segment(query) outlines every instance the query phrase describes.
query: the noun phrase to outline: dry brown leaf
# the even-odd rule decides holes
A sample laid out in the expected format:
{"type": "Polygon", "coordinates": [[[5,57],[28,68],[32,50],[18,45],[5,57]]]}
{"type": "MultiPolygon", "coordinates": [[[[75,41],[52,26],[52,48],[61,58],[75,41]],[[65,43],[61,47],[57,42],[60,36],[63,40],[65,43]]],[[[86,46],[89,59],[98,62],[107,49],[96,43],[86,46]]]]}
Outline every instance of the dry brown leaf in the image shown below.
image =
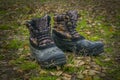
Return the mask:
{"type": "Polygon", "coordinates": [[[50,72],[50,73],[52,76],[56,75],[55,72],[50,72]]]}
{"type": "Polygon", "coordinates": [[[61,75],[65,76],[63,77],[71,78],[71,75],[65,73],[61,75]]]}
{"type": "Polygon", "coordinates": [[[81,66],[85,64],[85,62],[81,60],[75,60],[74,63],[76,67],[77,67],[81,66]]]}
{"type": "Polygon", "coordinates": [[[56,76],[60,76],[63,72],[64,71],[57,71],[56,74],[56,76]]]}
{"type": "Polygon", "coordinates": [[[109,58],[107,58],[103,61],[110,61],[112,59],[109,58]]]}
{"type": "Polygon", "coordinates": [[[93,70],[89,70],[89,75],[92,76],[96,75],[97,71],[93,70]]]}
{"type": "Polygon", "coordinates": [[[24,70],[18,69],[17,72],[22,73],[23,71],[24,70]]]}
{"type": "Polygon", "coordinates": [[[86,34],[89,35],[92,33],[89,31],[87,31],[86,34]]]}
{"type": "Polygon", "coordinates": [[[29,46],[28,45],[24,45],[24,49],[29,49],[29,46]]]}
{"type": "Polygon", "coordinates": [[[81,73],[78,73],[78,76],[76,76],[80,79],[83,79],[84,77],[85,76],[81,73]]]}
{"type": "Polygon", "coordinates": [[[42,71],[41,69],[40,74],[46,74],[47,72],[43,70],[42,71]]]}

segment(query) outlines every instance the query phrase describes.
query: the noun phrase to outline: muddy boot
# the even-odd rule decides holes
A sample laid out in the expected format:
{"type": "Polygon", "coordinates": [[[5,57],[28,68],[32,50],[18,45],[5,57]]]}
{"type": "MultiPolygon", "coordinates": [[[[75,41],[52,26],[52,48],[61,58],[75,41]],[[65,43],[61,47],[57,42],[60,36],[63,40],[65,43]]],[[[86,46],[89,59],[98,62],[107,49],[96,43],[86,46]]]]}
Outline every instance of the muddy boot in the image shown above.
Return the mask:
{"type": "Polygon", "coordinates": [[[77,11],[69,11],[65,14],[57,15],[54,17],[54,21],[55,21],[52,35],[55,42],[58,47],[63,50],[68,51],[72,51],[78,54],[87,55],[97,55],[103,52],[104,51],[103,48],[104,47],[103,43],[99,41],[95,42],[90,41],[85,39],[83,36],[79,35],[80,34],[76,31],[78,16],[77,11]]]}
{"type": "Polygon", "coordinates": [[[57,47],[56,46],[54,42],[51,37],[50,21],[51,20],[50,16],[46,15],[46,16],[40,18],[32,19],[32,20],[27,22],[26,25],[29,30],[30,34],[30,47],[32,52],[32,56],[36,59],[41,66],[41,67],[46,68],[58,66],[61,66],[65,64],[66,62],[66,58],[63,52],[64,51],[62,51],[57,47]]]}

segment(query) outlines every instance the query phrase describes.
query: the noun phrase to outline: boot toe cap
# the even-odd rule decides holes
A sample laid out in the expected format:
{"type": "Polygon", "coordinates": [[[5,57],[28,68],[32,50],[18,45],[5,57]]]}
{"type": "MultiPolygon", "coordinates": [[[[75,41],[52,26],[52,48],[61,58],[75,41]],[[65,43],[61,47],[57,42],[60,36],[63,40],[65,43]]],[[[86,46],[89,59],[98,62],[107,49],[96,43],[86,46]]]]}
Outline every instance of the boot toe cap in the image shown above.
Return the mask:
{"type": "Polygon", "coordinates": [[[104,45],[101,41],[93,42],[92,42],[88,40],[83,40],[78,43],[77,44],[77,49],[81,54],[86,55],[98,55],[104,51],[104,45]]]}

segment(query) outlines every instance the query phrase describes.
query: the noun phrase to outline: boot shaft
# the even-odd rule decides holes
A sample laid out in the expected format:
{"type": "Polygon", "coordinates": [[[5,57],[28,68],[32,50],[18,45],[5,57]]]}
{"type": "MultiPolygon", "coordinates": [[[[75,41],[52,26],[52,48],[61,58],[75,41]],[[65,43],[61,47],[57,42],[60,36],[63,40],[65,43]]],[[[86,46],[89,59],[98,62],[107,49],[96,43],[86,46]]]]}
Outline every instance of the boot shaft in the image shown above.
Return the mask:
{"type": "Polygon", "coordinates": [[[27,22],[26,25],[30,32],[30,35],[32,35],[32,37],[39,37],[36,35],[41,35],[49,32],[50,34],[50,20],[51,20],[50,16],[46,15],[46,16],[39,18],[32,19],[32,20],[27,22]]]}
{"type": "Polygon", "coordinates": [[[81,37],[77,31],[76,30],[78,18],[78,14],[77,11],[70,11],[66,12],[66,14],[56,15],[54,18],[55,24],[54,22],[55,27],[54,25],[54,31],[62,35],[66,38],[71,39],[76,39],[81,37]]]}
{"type": "Polygon", "coordinates": [[[52,39],[51,40],[51,36],[50,21],[51,20],[50,16],[46,15],[46,16],[40,18],[32,19],[31,21],[27,22],[27,24],[26,25],[29,30],[30,34],[30,42],[35,45],[39,47],[46,46],[50,44],[53,44],[54,43],[52,39]]]}

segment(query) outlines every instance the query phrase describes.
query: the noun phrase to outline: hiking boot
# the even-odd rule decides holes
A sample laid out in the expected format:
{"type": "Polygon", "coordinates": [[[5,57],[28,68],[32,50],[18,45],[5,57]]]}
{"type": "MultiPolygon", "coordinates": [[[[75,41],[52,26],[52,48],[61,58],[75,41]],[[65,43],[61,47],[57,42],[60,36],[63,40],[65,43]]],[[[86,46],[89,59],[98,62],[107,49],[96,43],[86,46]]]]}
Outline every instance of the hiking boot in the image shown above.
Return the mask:
{"type": "Polygon", "coordinates": [[[65,51],[72,51],[78,54],[87,55],[97,55],[103,52],[104,51],[103,48],[104,50],[103,46],[104,47],[103,43],[99,41],[94,42],[84,39],[86,38],[82,36],[76,31],[78,16],[77,11],[69,11],[65,14],[63,14],[54,16],[54,22],[55,20],[52,34],[52,36],[54,40],[54,41],[59,48],[65,51]]]}
{"type": "Polygon", "coordinates": [[[46,15],[46,16],[40,18],[32,19],[32,20],[27,22],[26,25],[29,30],[30,34],[30,40],[29,38],[30,43],[30,47],[32,54],[32,55],[37,61],[41,66],[41,67],[46,68],[58,66],[61,66],[65,64],[66,62],[66,58],[62,50],[61,50],[57,47],[56,46],[52,38],[51,37],[50,21],[51,20],[50,16],[46,15]]]}

